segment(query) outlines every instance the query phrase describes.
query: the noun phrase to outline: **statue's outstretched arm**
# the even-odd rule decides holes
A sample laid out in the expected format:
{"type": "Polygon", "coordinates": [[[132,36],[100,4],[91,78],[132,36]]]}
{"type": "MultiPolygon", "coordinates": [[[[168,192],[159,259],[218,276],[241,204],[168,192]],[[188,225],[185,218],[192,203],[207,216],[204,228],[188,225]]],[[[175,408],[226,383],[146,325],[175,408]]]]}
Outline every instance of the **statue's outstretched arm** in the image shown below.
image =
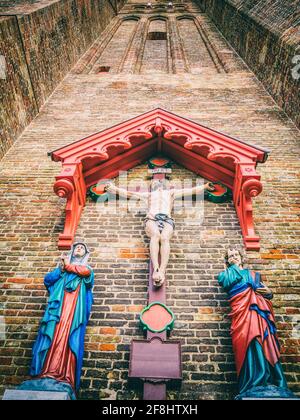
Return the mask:
{"type": "Polygon", "coordinates": [[[110,183],[106,185],[105,190],[110,193],[113,194],[118,195],[125,198],[129,198],[146,199],[148,195],[149,194],[135,192],[129,191],[125,189],[117,187],[114,184],[110,183]]]}
{"type": "Polygon", "coordinates": [[[214,186],[210,183],[205,183],[207,184],[196,186],[197,187],[182,189],[174,190],[174,198],[186,197],[189,196],[196,195],[201,193],[205,190],[213,191],[215,190],[214,186]]]}

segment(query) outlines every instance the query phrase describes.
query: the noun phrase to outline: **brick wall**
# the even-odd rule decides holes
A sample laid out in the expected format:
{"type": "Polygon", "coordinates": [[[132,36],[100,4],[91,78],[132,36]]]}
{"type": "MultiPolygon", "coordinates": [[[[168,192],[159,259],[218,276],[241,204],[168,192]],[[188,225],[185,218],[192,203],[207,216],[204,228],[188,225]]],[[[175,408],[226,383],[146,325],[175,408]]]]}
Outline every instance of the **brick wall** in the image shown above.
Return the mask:
{"type": "Polygon", "coordinates": [[[0,17],[0,54],[3,57],[0,64],[2,67],[0,82],[0,159],[12,144],[15,138],[28,124],[37,113],[37,106],[34,95],[25,58],[22,42],[19,31],[17,19],[13,16],[8,17],[0,17]]]}
{"type": "MultiPolygon", "coordinates": [[[[4,56],[7,64],[6,80],[0,80],[1,88],[1,101],[0,116],[1,126],[0,159],[22,131],[32,119],[58,84],[90,45],[100,34],[115,14],[114,9],[107,0],[87,1],[71,0],[51,1],[47,0],[32,3],[24,2],[13,2],[0,6],[0,15],[15,15],[10,17],[2,17],[0,23],[1,27],[0,54],[4,56]]],[[[118,2],[119,6],[123,4],[123,0],[118,2]]],[[[111,3],[116,6],[116,2],[111,3]]]]}
{"type": "MultiPolygon", "coordinates": [[[[261,252],[248,252],[249,266],[267,275],[267,283],[274,293],[274,304],[283,357],[282,362],[291,389],[300,394],[299,308],[299,172],[300,164],[299,131],[257,81],[256,77],[242,63],[209,19],[190,3],[188,12],[196,17],[204,34],[209,54],[214,58],[213,63],[196,74],[180,65],[190,62],[178,36],[173,43],[169,73],[156,72],[153,58],[152,72],[140,74],[138,64],[143,56],[144,28],[148,24],[144,19],[131,43],[121,59],[126,65],[121,72],[99,74],[86,71],[69,73],[44,106],[41,112],[1,161],[0,180],[1,193],[0,208],[0,268],[2,313],[5,317],[6,335],[0,343],[0,391],[19,384],[26,378],[31,358],[31,350],[47,300],[43,282],[44,275],[55,266],[61,254],[57,249],[58,235],[63,229],[65,203],[52,193],[55,175],[60,172],[60,165],[49,160],[47,152],[159,106],[210,127],[254,144],[271,149],[270,159],[258,168],[262,176],[265,191],[254,201],[256,229],[262,240],[261,252]]],[[[177,318],[172,337],[183,341],[184,380],[181,391],[169,391],[169,398],[215,399],[232,398],[236,391],[236,379],[229,330],[229,307],[226,296],[217,284],[216,275],[223,267],[223,253],[228,245],[242,244],[241,232],[232,203],[217,205],[205,201],[205,216],[203,225],[196,227],[192,224],[200,215],[188,211],[182,215],[175,213],[176,225],[168,274],[169,283],[167,301],[177,318]]],[[[133,338],[144,338],[138,327],[138,314],[147,301],[148,241],[142,229],[143,214],[136,211],[127,215],[123,206],[118,215],[112,212],[112,203],[101,208],[88,199],[76,237],[86,240],[92,251],[91,264],[95,270],[95,301],[87,333],[80,398],[96,399],[141,397],[141,390],[131,388],[127,381],[129,344],[133,338]]],[[[105,31],[79,63],[77,69],[84,69],[110,35],[105,31]]],[[[147,173],[145,164],[130,171],[130,179],[145,178],[147,173]]],[[[173,178],[183,179],[195,176],[183,168],[175,166],[173,178]]],[[[129,7],[110,26],[112,37],[119,24],[118,19],[136,14],[129,7]]],[[[120,50],[110,50],[110,57],[116,69],[120,69],[120,50]]],[[[168,25],[168,32],[176,35],[177,29],[168,25]]],[[[152,12],[141,17],[146,20],[156,13],[152,12]]],[[[167,18],[172,20],[177,14],[167,13],[167,18]]]]}
{"type": "Polygon", "coordinates": [[[197,0],[202,9],[210,16],[224,36],[246,62],[262,82],[266,88],[278,103],[296,123],[300,127],[300,118],[299,114],[300,100],[299,92],[300,78],[299,60],[300,44],[299,3],[292,0],[201,0],[197,0]]]}

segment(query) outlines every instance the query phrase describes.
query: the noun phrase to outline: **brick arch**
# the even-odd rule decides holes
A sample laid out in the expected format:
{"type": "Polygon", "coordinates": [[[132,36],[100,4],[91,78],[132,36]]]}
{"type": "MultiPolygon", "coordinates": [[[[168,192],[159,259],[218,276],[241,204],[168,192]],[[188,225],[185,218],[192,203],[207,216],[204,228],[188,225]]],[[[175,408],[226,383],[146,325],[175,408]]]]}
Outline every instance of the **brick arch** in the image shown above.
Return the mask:
{"type": "Polygon", "coordinates": [[[141,20],[141,17],[136,15],[131,15],[123,17],[120,20],[122,23],[126,21],[132,21],[130,20],[139,21],[141,20]]]}
{"type": "Polygon", "coordinates": [[[147,7],[147,5],[143,4],[136,4],[138,5],[133,5],[133,7],[135,10],[142,9],[146,9],[147,7]]]}
{"type": "Polygon", "coordinates": [[[255,233],[253,218],[253,212],[252,199],[262,192],[261,176],[256,171],[257,164],[265,162],[268,156],[268,151],[246,143],[159,108],[60,148],[50,153],[52,160],[62,162],[62,173],[57,176],[54,191],[59,197],[67,199],[66,212],[66,220],[64,232],[60,235],[58,245],[60,249],[69,249],[73,242],[81,213],[86,201],[86,195],[88,188],[103,179],[113,178],[117,176],[121,170],[128,170],[144,162],[155,154],[162,153],[188,169],[213,182],[221,182],[232,190],[234,203],[240,223],[246,249],[251,250],[260,250],[259,238],[255,233]]]}
{"type": "Polygon", "coordinates": [[[196,19],[194,15],[184,14],[186,15],[181,15],[176,17],[176,20],[190,20],[195,21],[195,19],[196,19]]]}
{"type": "Polygon", "coordinates": [[[148,17],[147,21],[148,20],[150,22],[158,20],[161,20],[166,22],[170,19],[166,16],[160,15],[157,15],[153,16],[148,17]]]}

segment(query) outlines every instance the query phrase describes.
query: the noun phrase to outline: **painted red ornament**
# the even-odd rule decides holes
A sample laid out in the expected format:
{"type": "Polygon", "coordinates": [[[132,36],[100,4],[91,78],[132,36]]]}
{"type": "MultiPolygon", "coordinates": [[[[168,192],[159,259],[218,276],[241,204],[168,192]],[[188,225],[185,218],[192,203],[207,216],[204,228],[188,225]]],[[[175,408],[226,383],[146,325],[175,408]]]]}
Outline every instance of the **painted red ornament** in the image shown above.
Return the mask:
{"type": "Polygon", "coordinates": [[[165,156],[210,181],[220,183],[232,190],[234,203],[240,223],[246,250],[260,250],[259,236],[255,233],[252,201],[262,190],[261,177],[256,171],[257,163],[264,163],[268,157],[268,151],[241,141],[159,108],[158,108],[61,148],[50,153],[51,158],[55,161],[61,161],[63,166],[61,174],[56,177],[55,191],[58,196],[67,199],[66,210],[66,220],[64,232],[59,236],[59,249],[69,249],[74,239],[81,213],[86,201],[86,194],[89,188],[104,179],[110,179],[118,176],[120,171],[125,171],[143,163],[153,156],[159,154],[165,156]]]}
{"type": "Polygon", "coordinates": [[[173,313],[167,306],[160,302],[153,302],[143,310],[140,316],[140,322],[141,320],[142,327],[145,331],[149,331],[155,333],[161,333],[165,331],[169,332],[173,329],[174,325],[175,317],[173,313]]]}
{"type": "Polygon", "coordinates": [[[204,194],[204,195],[206,199],[215,203],[222,203],[228,201],[232,199],[232,194],[229,188],[219,183],[213,183],[215,189],[214,191],[210,191],[206,190],[204,194]]]}
{"type": "Polygon", "coordinates": [[[169,159],[161,157],[155,157],[149,160],[149,167],[152,168],[156,168],[154,167],[160,168],[162,167],[169,168],[172,166],[172,162],[169,159]]]}
{"type": "Polygon", "coordinates": [[[104,181],[90,187],[89,190],[89,194],[93,201],[98,202],[104,202],[108,200],[109,196],[110,195],[106,192],[105,187],[107,183],[108,182],[104,181]]]}

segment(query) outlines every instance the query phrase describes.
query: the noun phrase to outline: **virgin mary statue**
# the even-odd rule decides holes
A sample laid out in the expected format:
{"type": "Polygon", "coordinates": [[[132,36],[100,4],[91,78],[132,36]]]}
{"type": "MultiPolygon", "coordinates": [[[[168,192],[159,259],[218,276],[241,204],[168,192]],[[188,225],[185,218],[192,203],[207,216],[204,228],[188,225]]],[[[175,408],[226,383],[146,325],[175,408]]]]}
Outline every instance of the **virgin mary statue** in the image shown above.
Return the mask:
{"type": "Polygon", "coordinates": [[[48,304],[42,320],[36,341],[33,348],[33,355],[30,373],[33,379],[22,384],[21,389],[28,389],[35,385],[35,389],[44,390],[55,389],[68,390],[70,386],[74,392],[78,391],[80,381],[84,347],[84,339],[86,328],[90,315],[93,300],[92,291],[94,280],[93,270],[87,264],[90,252],[84,243],[75,243],[68,257],[63,259],[57,268],[45,276],[44,283],[49,293],[48,304]]]}

